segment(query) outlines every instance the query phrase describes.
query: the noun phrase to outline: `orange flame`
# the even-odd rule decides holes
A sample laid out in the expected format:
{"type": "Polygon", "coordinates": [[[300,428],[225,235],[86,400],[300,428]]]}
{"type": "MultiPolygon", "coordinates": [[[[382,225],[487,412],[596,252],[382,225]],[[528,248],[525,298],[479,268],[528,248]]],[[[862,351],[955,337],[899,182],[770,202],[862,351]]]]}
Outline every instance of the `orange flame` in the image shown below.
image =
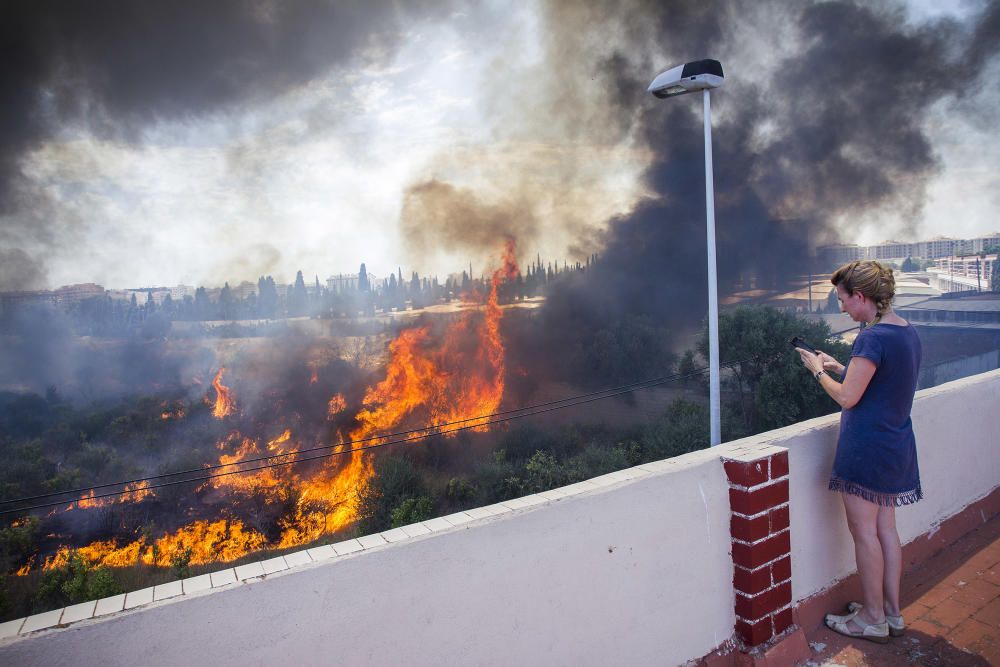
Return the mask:
{"type": "MultiPolygon", "coordinates": [[[[370,455],[362,450],[402,427],[460,422],[454,425],[487,430],[488,415],[495,413],[503,397],[505,382],[505,352],[500,325],[503,314],[498,302],[499,286],[517,275],[514,240],[506,240],[502,265],[492,276],[490,290],[482,310],[470,309],[448,326],[436,342],[429,326],[404,329],[390,345],[385,379],[368,389],[355,419],[358,425],[334,451],[344,456],[331,456],[319,470],[304,480],[292,473],[276,474],[273,468],[211,479],[210,486],[250,495],[263,494],[269,503],[297,493],[295,512],[278,522],[282,531],[277,543],[270,543],[262,533],[246,528],[240,520],[196,521],[150,543],[144,537],[121,546],[115,541],[96,542],[77,550],[91,565],[124,566],[139,562],[168,567],[174,557],[191,549],[190,564],[232,561],[253,551],[272,546],[283,548],[302,545],[356,522],[358,492],[373,474],[370,455]]],[[[235,431],[218,443],[223,473],[238,469],[237,464],[261,454],[258,442],[235,431]]],[[[235,406],[229,389],[221,381],[226,368],[220,368],[212,383],[217,393],[213,414],[219,420],[231,414],[235,406]]],[[[287,430],[266,445],[267,454],[279,455],[296,453],[300,446],[287,430]]],[[[347,408],[345,397],[338,393],[328,401],[328,419],[347,408]]],[[[70,550],[66,546],[45,561],[43,570],[68,562],[70,550]]],[[[121,502],[135,501],[152,492],[138,487],[121,502]]],[[[101,501],[90,496],[80,500],[80,506],[101,501]]]]}
{"type": "MultiPolygon", "coordinates": [[[[265,467],[259,471],[237,474],[228,474],[240,469],[237,464],[245,459],[256,458],[261,452],[256,441],[250,438],[244,438],[233,455],[221,454],[218,462],[224,466],[214,473],[219,476],[213,477],[208,483],[215,488],[226,488],[247,495],[264,494],[268,503],[283,501],[288,497],[290,479],[282,480],[280,474],[276,475],[273,467],[265,467]]],[[[295,453],[299,448],[298,442],[289,444],[292,432],[286,429],[282,434],[267,443],[266,447],[268,456],[278,456],[295,453]]],[[[254,462],[253,466],[264,466],[262,464],[280,462],[281,457],[264,462],[254,462]]],[[[220,449],[226,449],[227,439],[217,443],[220,449]]],[[[229,439],[239,440],[239,432],[230,434],[229,439]]]]}
{"type": "Polygon", "coordinates": [[[328,403],[328,419],[332,419],[336,415],[346,410],[347,406],[345,398],[342,394],[338,393],[331,398],[328,403]]]}
{"type": "MultiPolygon", "coordinates": [[[[367,391],[363,401],[364,408],[355,416],[360,425],[349,436],[352,452],[346,465],[338,462],[339,457],[332,457],[320,474],[302,484],[295,516],[284,524],[280,547],[298,546],[348,526],[356,520],[356,494],[372,475],[372,466],[364,447],[378,441],[369,438],[398,429],[403,422],[429,424],[469,420],[460,425],[478,426],[476,430],[486,430],[486,419],[480,416],[495,412],[504,394],[504,348],[500,333],[501,310],[497,298],[497,290],[502,281],[516,277],[515,245],[511,238],[505,243],[503,265],[493,274],[490,292],[481,322],[472,310],[447,328],[441,346],[432,346],[429,327],[404,329],[389,346],[389,359],[385,379],[367,391]],[[476,343],[470,346],[470,334],[476,343]]],[[[346,444],[337,448],[336,452],[345,452],[346,444]]]]}
{"type": "MultiPolygon", "coordinates": [[[[163,567],[170,566],[175,558],[183,554],[187,548],[191,548],[190,564],[196,565],[214,562],[230,562],[267,546],[266,537],[260,533],[246,528],[241,521],[223,519],[213,522],[197,521],[155,541],[150,545],[144,537],[119,547],[114,540],[95,542],[75,550],[89,566],[127,567],[140,562],[163,567]]],[[[72,548],[63,547],[45,561],[42,570],[48,570],[61,567],[68,563],[72,548]]]]}
{"type": "Polygon", "coordinates": [[[36,557],[32,555],[25,564],[16,570],[16,576],[23,576],[27,575],[30,571],[33,565],[36,557]]]}
{"type": "Polygon", "coordinates": [[[216,392],[216,399],[212,413],[215,418],[222,419],[230,415],[234,408],[234,401],[231,395],[229,388],[223,385],[221,381],[223,375],[226,370],[225,367],[220,367],[212,382],[216,392]]]}
{"type": "MultiPolygon", "coordinates": [[[[124,489],[125,493],[98,499],[93,488],[85,494],[75,503],[78,508],[89,509],[100,507],[106,507],[118,504],[138,502],[156,495],[153,491],[148,489],[150,481],[142,481],[125,485],[124,489]]],[[[72,504],[66,509],[73,509],[72,504]]]]}

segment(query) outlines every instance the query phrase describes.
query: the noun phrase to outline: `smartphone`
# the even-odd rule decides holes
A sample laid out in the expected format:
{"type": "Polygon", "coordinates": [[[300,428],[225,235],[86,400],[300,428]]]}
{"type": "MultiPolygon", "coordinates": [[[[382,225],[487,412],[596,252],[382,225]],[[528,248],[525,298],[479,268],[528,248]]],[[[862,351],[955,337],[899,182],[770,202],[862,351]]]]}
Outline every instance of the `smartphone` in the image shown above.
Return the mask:
{"type": "Polygon", "coordinates": [[[799,336],[795,336],[788,342],[794,347],[803,349],[813,354],[817,354],[816,350],[799,336]]]}

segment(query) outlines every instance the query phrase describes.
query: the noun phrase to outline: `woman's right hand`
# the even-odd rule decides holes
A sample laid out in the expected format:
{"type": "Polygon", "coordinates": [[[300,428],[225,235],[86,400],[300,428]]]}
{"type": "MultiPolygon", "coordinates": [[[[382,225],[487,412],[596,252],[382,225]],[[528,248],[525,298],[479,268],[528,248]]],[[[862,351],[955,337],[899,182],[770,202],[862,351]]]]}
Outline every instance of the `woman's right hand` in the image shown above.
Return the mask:
{"type": "Polygon", "coordinates": [[[822,351],[817,350],[817,354],[823,363],[823,369],[829,371],[842,375],[844,371],[844,366],[837,361],[836,359],[822,351]]]}

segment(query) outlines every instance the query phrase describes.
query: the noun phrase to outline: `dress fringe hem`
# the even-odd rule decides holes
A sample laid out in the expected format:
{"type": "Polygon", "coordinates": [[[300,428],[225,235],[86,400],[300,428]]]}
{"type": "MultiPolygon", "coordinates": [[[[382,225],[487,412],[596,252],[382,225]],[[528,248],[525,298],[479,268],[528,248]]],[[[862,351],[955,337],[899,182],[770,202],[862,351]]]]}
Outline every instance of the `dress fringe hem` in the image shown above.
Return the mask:
{"type": "Polygon", "coordinates": [[[899,493],[890,493],[874,491],[853,482],[834,477],[829,482],[829,490],[846,493],[858,496],[868,501],[884,507],[897,507],[915,503],[923,498],[922,490],[919,484],[912,490],[899,493]]]}

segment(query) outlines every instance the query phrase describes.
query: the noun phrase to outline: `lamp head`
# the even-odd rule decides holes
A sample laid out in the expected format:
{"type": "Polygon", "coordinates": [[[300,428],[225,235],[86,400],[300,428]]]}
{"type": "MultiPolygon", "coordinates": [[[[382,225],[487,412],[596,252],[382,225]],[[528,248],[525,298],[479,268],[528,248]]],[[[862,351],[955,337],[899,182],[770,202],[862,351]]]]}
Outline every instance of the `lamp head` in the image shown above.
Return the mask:
{"type": "Polygon", "coordinates": [[[707,59],[690,62],[670,69],[657,76],[648,88],[649,92],[661,99],[712,88],[717,88],[723,84],[724,76],[721,63],[716,60],[707,59]]]}

